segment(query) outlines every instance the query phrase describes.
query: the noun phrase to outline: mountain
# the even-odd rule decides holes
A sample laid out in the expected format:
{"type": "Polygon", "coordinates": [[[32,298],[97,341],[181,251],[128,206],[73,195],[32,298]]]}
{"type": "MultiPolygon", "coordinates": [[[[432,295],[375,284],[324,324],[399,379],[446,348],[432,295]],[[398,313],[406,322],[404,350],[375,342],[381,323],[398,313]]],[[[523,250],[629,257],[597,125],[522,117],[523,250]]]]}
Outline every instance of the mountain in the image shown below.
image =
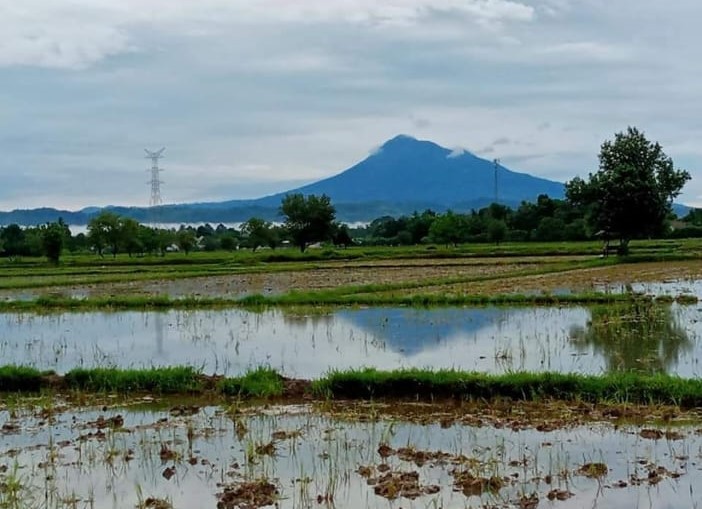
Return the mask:
{"type": "MultiPolygon", "coordinates": [[[[493,162],[478,157],[466,151],[453,151],[431,142],[400,135],[388,141],[367,158],[350,168],[332,177],[282,193],[251,200],[234,200],[222,202],[167,205],[154,210],[144,207],[108,207],[114,212],[132,217],[140,221],[169,223],[190,222],[237,222],[256,216],[271,220],[280,219],[278,208],[283,197],[288,193],[328,194],[337,209],[337,217],[344,221],[368,221],[383,215],[399,215],[429,208],[440,212],[450,208],[459,211],[481,208],[495,200],[495,168],[493,162]]],[[[514,207],[524,200],[535,200],[540,193],[556,198],[563,198],[565,186],[561,183],[510,170],[500,165],[497,170],[498,202],[514,207]]],[[[18,223],[27,225],[41,223],[62,217],[69,224],[84,224],[101,209],[89,207],[76,212],[41,209],[0,212],[0,224],[18,223]]]]}
{"type": "MultiPolygon", "coordinates": [[[[407,135],[400,135],[386,142],[375,153],[356,165],[334,176],[296,189],[252,201],[258,205],[277,207],[284,196],[289,193],[316,194],[327,194],[337,206],[353,204],[391,204],[405,212],[411,212],[420,208],[433,208],[438,210],[479,208],[495,200],[495,167],[493,162],[478,157],[466,151],[456,152],[429,141],[418,140],[407,135]]],[[[563,198],[564,186],[560,183],[512,171],[503,166],[497,167],[498,202],[508,204],[517,204],[524,200],[535,200],[539,194],[547,194],[554,198],[563,198]]],[[[218,204],[223,207],[240,205],[241,201],[231,201],[218,204]]]]}

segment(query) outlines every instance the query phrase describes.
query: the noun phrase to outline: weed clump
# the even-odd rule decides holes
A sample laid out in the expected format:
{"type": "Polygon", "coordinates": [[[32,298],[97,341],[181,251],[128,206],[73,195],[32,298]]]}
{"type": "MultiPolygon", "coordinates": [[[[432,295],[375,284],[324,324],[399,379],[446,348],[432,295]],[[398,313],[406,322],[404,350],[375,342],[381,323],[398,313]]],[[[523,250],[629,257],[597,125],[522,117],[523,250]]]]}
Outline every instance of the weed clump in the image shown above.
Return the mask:
{"type": "Polygon", "coordinates": [[[191,367],[166,367],[162,368],[140,369],[131,369],[127,370],[112,368],[74,369],[65,374],[66,385],[70,388],[74,389],[98,392],[120,392],[143,391],[163,393],[179,393],[198,392],[202,390],[199,372],[191,367]]]}
{"type": "Polygon", "coordinates": [[[629,373],[598,375],[517,372],[498,375],[450,370],[437,370],[407,369],[391,371],[382,371],[370,368],[361,370],[335,371],[312,383],[312,391],[319,396],[334,398],[411,398],[432,399],[437,398],[482,399],[507,398],[517,400],[559,399],[601,402],[656,404],[671,404],[689,408],[702,405],[702,380],[682,378],[660,374],[652,375],[629,373]]]}
{"type": "Polygon", "coordinates": [[[36,369],[30,367],[20,366],[0,366],[0,392],[7,392],[28,391],[30,392],[39,391],[42,385],[42,376],[49,373],[43,373],[36,369]]]}
{"type": "Polygon", "coordinates": [[[225,395],[234,396],[261,398],[282,396],[284,388],[283,379],[281,375],[273,369],[269,367],[260,367],[250,371],[240,377],[228,378],[221,380],[218,385],[218,389],[225,395]]]}

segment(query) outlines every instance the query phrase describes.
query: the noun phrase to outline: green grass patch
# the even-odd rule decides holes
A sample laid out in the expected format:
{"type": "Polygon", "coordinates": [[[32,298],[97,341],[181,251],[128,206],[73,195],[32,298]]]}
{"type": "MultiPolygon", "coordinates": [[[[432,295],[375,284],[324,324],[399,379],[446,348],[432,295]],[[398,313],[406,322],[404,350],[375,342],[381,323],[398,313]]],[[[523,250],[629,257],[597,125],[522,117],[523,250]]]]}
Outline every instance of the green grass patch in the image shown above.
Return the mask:
{"type": "MultiPolygon", "coordinates": [[[[515,400],[536,400],[557,399],[561,400],[652,405],[674,405],[685,408],[702,407],[702,379],[685,379],[670,375],[629,373],[594,375],[518,372],[499,375],[451,370],[404,369],[388,371],[367,368],[347,371],[334,371],[310,384],[314,396],[333,399],[417,399],[426,400],[452,398],[469,400],[509,398],[515,400]]],[[[142,369],[118,369],[106,368],[70,370],[64,377],[22,366],[0,366],[0,392],[36,392],[45,388],[59,387],[88,392],[113,392],[117,393],[148,392],[164,394],[201,394],[213,389],[217,394],[247,398],[267,398],[284,396],[284,378],[270,367],[260,367],[238,377],[223,378],[207,377],[190,367],[177,367],[142,369]]]]}
{"type": "Polygon", "coordinates": [[[218,390],[224,394],[230,396],[250,397],[257,398],[277,397],[282,396],[284,387],[281,375],[276,371],[268,367],[261,367],[248,372],[244,376],[223,379],[218,384],[218,390]]]}
{"type": "Polygon", "coordinates": [[[688,379],[665,375],[645,375],[632,373],[599,375],[590,375],[547,373],[513,373],[497,375],[449,370],[433,370],[410,369],[391,371],[381,371],[374,369],[360,369],[361,370],[336,371],[313,383],[312,388],[316,395],[334,398],[445,398],[478,399],[508,398],[523,400],[554,399],[643,404],[670,404],[688,408],[702,405],[702,380],[688,379]]]}
{"type": "Polygon", "coordinates": [[[34,392],[39,391],[42,385],[43,375],[47,374],[31,367],[19,366],[0,366],[0,392],[34,392]]]}
{"type": "Polygon", "coordinates": [[[185,393],[201,391],[202,385],[199,372],[190,367],[167,367],[163,368],[137,369],[98,368],[90,369],[74,369],[68,372],[64,377],[66,385],[72,389],[95,392],[119,392],[144,391],[162,393],[185,393]]]}

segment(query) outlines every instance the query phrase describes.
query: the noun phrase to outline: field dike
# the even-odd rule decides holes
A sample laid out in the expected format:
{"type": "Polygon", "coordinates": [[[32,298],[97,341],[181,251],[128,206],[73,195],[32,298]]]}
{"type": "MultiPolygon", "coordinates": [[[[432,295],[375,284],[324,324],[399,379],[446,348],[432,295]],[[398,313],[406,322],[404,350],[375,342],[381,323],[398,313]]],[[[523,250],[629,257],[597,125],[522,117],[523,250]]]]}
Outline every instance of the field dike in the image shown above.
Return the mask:
{"type": "Polygon", "coordinates": [[[665,375],[648,375],[632,373],[604,375],[590,375],[522,372],[497,375],[449,370],[430,370],[406,369],[387,371],[368,369],[331,372],[317,380],[288,379],[269,367],[256,368],[239,377],[207,376],[190,367],[176,367],[141,369],[114,369],[110,368],[74,369],[62,375],[21,366],[2,366],[0,370],[0,393],[25,393],[74,391],[84,393],[118,393],[122,394],[149,393],[168,395],[205,395],[246,399],[295,400],[301,399],[332,400],[410,400],[429,401],[447,399],[468,401],[502,399],[521,401],[557,400],[602,403],[653,405],[671,405],[681,408],[702,407],[702,379],[687,379],[665,375]]]}
{"type": "Polygon", "coordinates": [[[235,308],[254,309],[258,308],[319,305],[338,306],[392,305],[413,307],[441,306],[538,305],[600,304],[641,301],[670,302],[675,301],[685,305],[699,302],[696,296],[683,294],[676,297],[664,296],[654,297],[633,292],[619,293],[592,292],[588,293],[552,294],[447,295],[431,294],[424,295],[382,294],[350,294],[337,291],[318,291],[302,293],[294,292],[278,296],[252,295],[238,299],[218,298],[174,298],[158,296],[117,296],[97,298],[43,297],[31,300],[16,300],[0,301],[0,312],[35,312],[113,310],[182,310],[235,308]]]}

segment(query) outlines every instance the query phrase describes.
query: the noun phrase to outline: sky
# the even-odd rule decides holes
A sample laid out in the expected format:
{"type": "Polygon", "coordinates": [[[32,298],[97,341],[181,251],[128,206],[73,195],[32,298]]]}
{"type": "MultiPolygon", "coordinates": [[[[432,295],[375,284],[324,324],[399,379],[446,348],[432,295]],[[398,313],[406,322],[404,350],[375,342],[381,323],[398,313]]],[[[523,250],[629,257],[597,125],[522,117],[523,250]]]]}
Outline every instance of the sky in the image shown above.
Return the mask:
{"type": "Polygon", "coordinates": [[[693,177],[678,201],[702,207],[702,66],[700,62],[702,2],[689,0],[359,0],[0,0],[0,210],[46,206],[73,210],[92,205],[148,205],[150,192],[144,148],[165,148],[162,195],[165,204],[259,197],[334,175],[368,156],[384,142],[401,132],[490,159],[498,158],[511,169],[562,181],[597,170],[599,145],[630,125],[638,127],[693,177]]]}

